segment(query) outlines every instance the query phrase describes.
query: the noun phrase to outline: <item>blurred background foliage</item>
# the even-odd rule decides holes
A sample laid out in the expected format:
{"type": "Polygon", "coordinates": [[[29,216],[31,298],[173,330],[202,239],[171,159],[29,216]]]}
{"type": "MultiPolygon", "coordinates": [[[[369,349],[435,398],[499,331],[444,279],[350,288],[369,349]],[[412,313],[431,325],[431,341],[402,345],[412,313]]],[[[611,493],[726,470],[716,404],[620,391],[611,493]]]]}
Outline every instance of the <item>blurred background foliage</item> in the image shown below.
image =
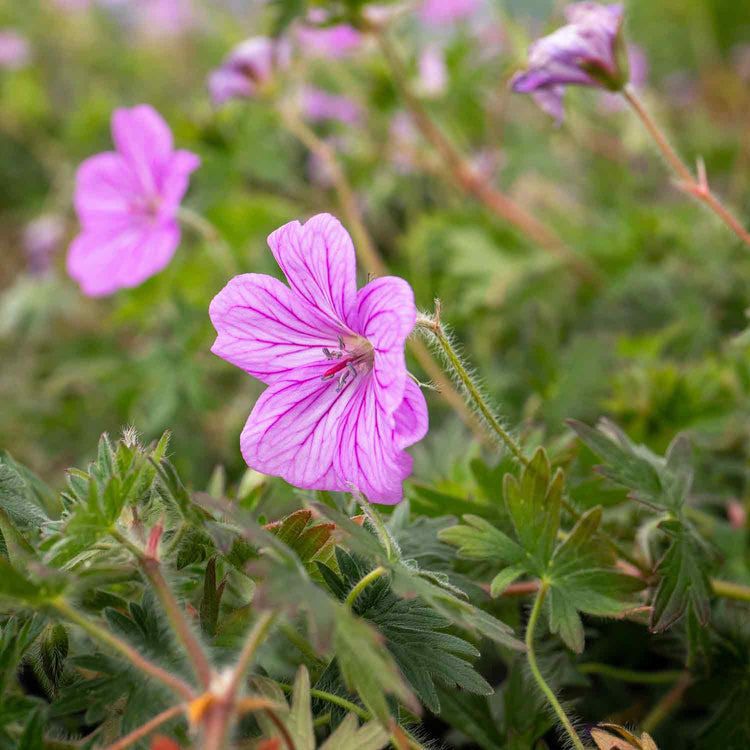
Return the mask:
{"type": "MultiPolygon", "coordinates": [[[[747,458],[750,447],[750,357],[746,330],[750,296],[750,256],[735,238],[675,187],[639,123],[599,91],[569,90],[566,122],[559,128],[526,97],[509,94],[508,77],[524,63],[528,41],[559,24],[561,4],[541,0],[484,2],[471,18],[448,27],[429,27],[411,10],[399,16],[393,32],[416,80],[420,52],[430,46],[442,49],[448,70],[444,92],[423,100],[435,118],[490,179],[551,226],[600,272],[597,283],[582,282],[551,254],[537,247],[442,179],[434,152],[404,120],[403,106],[381,53],[368,41],[351,60],[306,59],[289,70],[284,91],[310,83],[353,98],[366,114],[356,126],[333,122],[313,126],[339,151],[377,245],[391,271],[411,281],[420,307],[430,309],[435,296],[494,400],[512,425],[533,441],[570,440],[564,419],[611,416],[631,437],[662,453],[676,433],[688,430],[700,458],[698,481],[721,502],[747,496],[747,458]]],[[[279,274],[264,239],[278,225],[322,210],[339,211],[326,173],[279,124],[278,117],[265,101],[239,102],[216,112],[208,99],[204,78],[234,44],[251,35],[270,31],[305,8],[290,3],[39,0],[0,0],[0,28],[16,30],[28,40],[31,59],[20,69],[0,69],[0,445],[55,485],[68,465],[85,465],[99,434],[134,423],[148,440],[172,428],[174,452],[183,476],[201,488],[219,463],[236,482],[244,471],[237,438],[260,385],[208,352],[214,336],[206,308],[228,278],[205,242],[188,228],[170,267],[140,287],[100,300],[86,299],[64,272],[64,249],[78,228],[70,203],[76,166],[83,158],[110,147],[109,118],[113,108],[149,102],[171,123],[177,144],[202,156],[185,204],[208,218],[227,239],[239,270],[279,274]],[[28,225],[45,214],[62,221],[60,237],[42,264],[31,255],[28,225]]],[[[627,1],[626,37],[643,49],[649,68],[643,95],[688,161],[704,156],[712,185],[746,221],[750,215],[750,5],[729,0],[627,1]]],[[[479,447],[467,448],[465,429],[434,392],[429,397],[432,429],[415,451],[417,482],[452,483],[479,447]]]]}

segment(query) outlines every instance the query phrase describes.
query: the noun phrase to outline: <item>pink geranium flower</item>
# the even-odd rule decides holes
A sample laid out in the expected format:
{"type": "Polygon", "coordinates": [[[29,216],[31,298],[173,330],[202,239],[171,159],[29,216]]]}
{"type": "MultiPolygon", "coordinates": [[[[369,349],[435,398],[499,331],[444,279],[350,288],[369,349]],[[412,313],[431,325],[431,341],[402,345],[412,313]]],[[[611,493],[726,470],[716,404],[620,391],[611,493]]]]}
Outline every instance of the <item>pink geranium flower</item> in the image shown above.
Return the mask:
{"type": "Polygon", "coordinates": [[[116,109],[112,117],[112,135],[117,151],[99,154],[84,161],[77,171],[74,201],[82,230],[70,246],[67,261],[68,272],[89,296],[103,296],[125,287],[134,287],[164,268],[170,261],[180,241],[180,229],[176,214],[187,187],[189,175],[200,165],[199,157],[188,151],[173,149],[172,135],[167,124],[151,106],[141,105],[130,109],[116,109]]]}
{"type": "Polygon", "coordinates": [[[279,476],[301,488],[363,492],[371,502],[394,504],[402,498],[402,481],[411,473],[412,459],[403,449],[425,436],[428,419],[424,397],[405,369],[404,344],[416,321],[413,293],[408,283],[397,277],[380,277],[357,291],[354,248],[350,236],[335,217],[321,213],[302,225],[294,221],[271,233],[268,243],[290,286],[262,273],[237,276],[211,301],[210,316],[218,335],[211,351],[269,385],[257,401],[241,434],[241,451],[248,465],[262,473],[279,476]]]}

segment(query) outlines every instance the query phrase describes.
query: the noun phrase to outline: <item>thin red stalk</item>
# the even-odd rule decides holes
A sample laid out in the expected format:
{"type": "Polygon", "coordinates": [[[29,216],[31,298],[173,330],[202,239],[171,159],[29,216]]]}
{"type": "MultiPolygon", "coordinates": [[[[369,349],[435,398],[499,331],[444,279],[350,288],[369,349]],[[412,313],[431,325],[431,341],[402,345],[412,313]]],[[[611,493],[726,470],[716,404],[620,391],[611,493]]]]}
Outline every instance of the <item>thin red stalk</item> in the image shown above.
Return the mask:
{"type": "Polygon", "coordinates": [[[750,246],[750,233],[740,223],[721,203],[712,193],[707,183],[703,169],[699,166],[699,179],[694,178],[690,171],[671,146],[666,138],[649,114],[630,86],[626,86],[622,92],[624,97],[641,120],[665,158],[682,180],[681,188],[708,206],[746,245],[750,246]]]}

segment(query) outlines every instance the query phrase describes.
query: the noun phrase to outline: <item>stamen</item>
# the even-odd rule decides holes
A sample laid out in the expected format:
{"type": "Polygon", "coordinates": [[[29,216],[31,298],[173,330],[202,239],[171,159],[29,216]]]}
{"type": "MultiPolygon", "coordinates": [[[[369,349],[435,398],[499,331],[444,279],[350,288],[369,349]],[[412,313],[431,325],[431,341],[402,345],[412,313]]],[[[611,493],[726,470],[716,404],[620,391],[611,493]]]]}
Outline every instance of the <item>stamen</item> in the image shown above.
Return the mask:
{"type": "Polygon", "coordinates": [[[339,347],[342,352],[346,351],[346,347],[344,343],[343,339],[341,335],[339,335],[338,338],[339,347]]]}
{"type": "Polygon", "coordinates": [[[336,389],[337,394],[342,391],[350,373],[348,369],[347,371],[343,372],[339,378],[338,383],[336,389]]]}
{"type": "Polygon", "coordinates": [[[349,373],[350,372],[351,373],[353,378],[357,377],[358,372],[354,365],[351,361],[347,361],[346,364],[349,373]]]}

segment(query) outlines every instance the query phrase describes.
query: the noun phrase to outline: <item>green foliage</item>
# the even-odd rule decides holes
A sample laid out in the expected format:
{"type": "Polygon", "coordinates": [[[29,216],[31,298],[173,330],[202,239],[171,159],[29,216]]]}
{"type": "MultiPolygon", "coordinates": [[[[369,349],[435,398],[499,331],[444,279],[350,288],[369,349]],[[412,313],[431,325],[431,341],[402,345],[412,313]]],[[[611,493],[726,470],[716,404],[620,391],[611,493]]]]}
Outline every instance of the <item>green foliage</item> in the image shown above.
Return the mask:
{"type": "Polygon", "coordinates": [[[602,508],[593,508],[580,518],[572,530],[558,543],[563,483],[563,473],[559,469],[552,478],[546,452],[540,448],[523,471],[520,482],[511,474],[505,474],[504,495],[517,542],[483,519],[475,516],[464,516],[466,524],[443,529],[439,534],[440,538],[459,547],[458,554],[470,559],[497,560],[506,565],[493,579],[490,589],[493,596],[499,596],[514,580],[523,575],[535,576],[545,582],[549,589],[549,621],[551,630],[559,634],[571,649],[581,653],[584,646],[584,634],[579,612],[597,615],[616,615],[636,605],[629,597],[644,586],[638,579],[624,575],[611,568],[612,559],[605,544],[595,536],[601,522],[602,508]]]}
{"type": "Polygon", "coordinates": [[[693,473],[690,445],[684,436],[679,436],[670,444],[665,458],[658,457],[645,447],[636,445],[613,424],[604,422],[599,432],[577,422],[571,422],[571,426],[588,447],[607,462],[599,471],[609,479],[630,489],[632,498],[644,504],[658,515],[658,527],[667,537],[668,545],[655,569],[660,578],[652,603],[651,629],[656,632],[665,630],[690,611],[700,623],[705,625],[709,617],[711,588],[708,576],[712,554],[689,520],[686,504],[693,482],[693,473]]]}
{"type": "MultiPolygon", "coordinates": [[[[488,683],[475,672],[467,658],[479,657],[477,649],[462,638],[443,632],[450,625],[449,621],[420,599],[403,599],[396,596],[385,578],[381,577],[370,584],[359,595],[353,603],[354,612],[374,625],[384,637],[386,646],[393,656],[401,672],[425,705],[435,713],[440,713],[440,704],[434,681],[453,689],[461,689],[472,693],[489,694],[492,690],[488,683]]],[[[335,551],[341,578],[324,565],[319,566],[323,577],[333,594],[343,601],[354,587],[371,569],[361,558],[351,556],[340,548],[335,551]]]]}

